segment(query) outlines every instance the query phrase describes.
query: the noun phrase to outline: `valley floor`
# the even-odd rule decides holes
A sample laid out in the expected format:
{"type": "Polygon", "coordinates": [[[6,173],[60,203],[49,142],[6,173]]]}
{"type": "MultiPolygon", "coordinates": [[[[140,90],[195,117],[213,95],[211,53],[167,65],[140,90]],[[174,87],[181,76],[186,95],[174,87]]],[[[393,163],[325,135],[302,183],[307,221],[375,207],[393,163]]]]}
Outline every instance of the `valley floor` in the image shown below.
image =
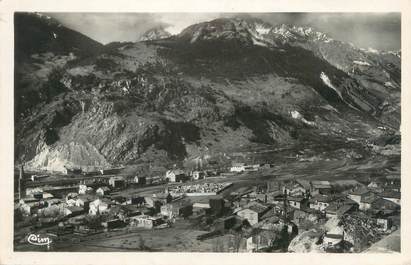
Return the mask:
{"type": "MultiPolygon", "coordinates": [[[[298,179],[307,180],[324,180],[328,181],[343,180],[365,181],[375,173],[387,175],[393,170],[400,170],[400,156],[376,156],[356,161],[346,158],[326,158],[318,156],[306,158],[291,155],[285,156],[271,167],[254,172],[248,172],[231,175],[222,175],[201,180],[185,182],[185,185],[196,184],[229,182],[234,184],[220,193],[223,198],[227,198],[234,192],[269,182],[278,184],[298,179]]],[[[216,247],[221,240],[234,240],[232,235],[226,234],[220,237],[203,240],[197,240],[198,236],[209,232],[198,226],[198,220],[190,217],[186,219],[178,218],[172,226],[167,228],[146,230],[127,227],[85,236],[67,235],[62,236],[49,250],[54,251],[139,251],[210,252],[221,251],[216,247]]],[[[148,197],[177,185],[181,183],[169,183],[164,185],[136,187],[129,188],[109,194],[113,197],[118,196],[128,197],[139,196],[148,197]]],[[[46,251],[46,247],[33,246],[21,239],[34,228],[15,228],[15,251],[46,251]]],[[[376,244],[371,249],[380,248],[381,244],[396,251],[399,237],[399,231],[376,244]]],[[[198,196],[187,198],[192,203],[208,201],[209,196],[198,196]]],[[[33,229],[37,232],[45,232],[52,227],[33,229]]],[[[231,251],[227,249],[223,251],[231,251]]]]}

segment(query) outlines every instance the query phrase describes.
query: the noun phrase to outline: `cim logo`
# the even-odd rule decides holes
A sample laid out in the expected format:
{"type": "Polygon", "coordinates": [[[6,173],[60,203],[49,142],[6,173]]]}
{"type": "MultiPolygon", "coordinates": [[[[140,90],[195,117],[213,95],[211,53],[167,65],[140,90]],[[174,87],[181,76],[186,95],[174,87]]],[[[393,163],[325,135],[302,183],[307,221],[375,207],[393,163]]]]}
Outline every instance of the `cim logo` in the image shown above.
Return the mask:
{"type": "Polygon", "coordinates": [[[49,248],[51,243],[53,242],[49,235],[34,234],[30,234],[27,239],[28,243],[35,245],[41,246],[45,245],[49,248]]]}

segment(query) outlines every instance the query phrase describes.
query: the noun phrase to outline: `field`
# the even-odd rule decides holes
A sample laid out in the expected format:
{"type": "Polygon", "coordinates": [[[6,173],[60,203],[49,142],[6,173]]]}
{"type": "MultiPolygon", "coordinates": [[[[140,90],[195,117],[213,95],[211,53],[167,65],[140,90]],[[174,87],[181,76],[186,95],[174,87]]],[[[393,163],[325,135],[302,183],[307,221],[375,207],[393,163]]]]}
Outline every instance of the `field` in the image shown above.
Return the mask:
{"type": "Polygon", "coordinates": [[[198,241],[195,237],[206,232],[190,228],[191,225],[189,221],[185,220],[178,220],[172,228],[148,230],[123,230],[104,233],[91,238],[86,238],[75,244],[71,244],[67,245],[67,243],[56,244],[54,248],[55,251],[79,251],[83,252],[90,251],[169,251],[183,252],[188,250],[196,252],[203,252],[212,251],[213,245],[210,241],[198,241]]]}

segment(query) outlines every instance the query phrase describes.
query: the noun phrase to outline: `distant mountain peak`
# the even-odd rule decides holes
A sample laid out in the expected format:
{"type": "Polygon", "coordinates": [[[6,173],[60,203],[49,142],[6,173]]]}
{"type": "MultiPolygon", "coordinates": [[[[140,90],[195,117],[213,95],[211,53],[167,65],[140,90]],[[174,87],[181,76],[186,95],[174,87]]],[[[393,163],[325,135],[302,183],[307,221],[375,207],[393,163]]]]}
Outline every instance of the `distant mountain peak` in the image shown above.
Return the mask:
{"type": "Polygon", "coordinates": [[[172,36],[172,34],[166,30],[161,26],[157,27],[155,27],[150,29],[143,33],[143,34],[139,39],[139,41],[146,41],[162,39],[172,36]]]}
{"type": "Polygon", "coordinates": [[[261,20],[252,18],[246,18],[235,17],[231,18],[218,18],[213,20],[192,25],[183,30],[178,36],[182,39],[187,40],[192,43],[204,40],[214,40],[218,39],[223,40],[236,40],[245,43],[261,45],[266,46],[264,36],[270,33],[272,29],[271,25],[261,20]]]}
{"type": "Polygon", "coordinates": [[[291,40],[306,39],[314,41],[323,41],[328,42],[334,40],[331,38],[325,33],[317,31],[311,27],[304,26],[300,26],[284,24],[281,24],[273,28],[273,33],[277,35],[282,37],[283,39],[288,41],[291,40]]]}
{"type": "Polygon", "coordinates": [[[334,40],[325,33],[317,31],[310,27],[282,24],[275,26],[258,18],[248,17],[234,17],[232,18],[218,18],[211,21],[199,23],[188,27],[182,31],[179,35],[182,39],[188,40],[192,43],[201,40],[223,39],[227,40],[234,39],[240,40],[243,42],[261,46],[275,46],[292,41],[314,41],[329,42],[334,40]]]}

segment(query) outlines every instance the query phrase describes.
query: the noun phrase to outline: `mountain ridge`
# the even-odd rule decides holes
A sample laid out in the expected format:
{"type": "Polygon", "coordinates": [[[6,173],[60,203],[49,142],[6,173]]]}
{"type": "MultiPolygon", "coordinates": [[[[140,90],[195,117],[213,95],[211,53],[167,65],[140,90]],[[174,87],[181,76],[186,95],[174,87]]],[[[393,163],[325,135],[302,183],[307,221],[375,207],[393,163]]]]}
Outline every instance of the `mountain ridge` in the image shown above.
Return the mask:
{"type": "Polygon", "coordinates": [[[26,88],[17,82],[16,98],[27,97],[26,91],[40,91],[44,96],[37,99],[34,105],[16,110],[16,161],[23,161],[33,169],[61,171],[63,165],[88,169],[124,164],[155,163],[162,165],[188,163],[197,157],[206,155],[223,163],[228,159],[221,154],[250,146],[266,146],[281,147],[311,144],[321,145],[316,136],[321,135],[323,142],[330,142],[329,150],[353,139],[359,143],[357,152],[365,153],[365,141],[398,131],[399,125],[400,74],[393,54],[374,54],[358,58],[362,53],[339,42],[329,41],[311,30],[294,30],[319,38],[302,42],[297,41],[284,43],[269,35],[268,25],[252,19],[242,20],[234,19],[200,23],[188,27],[179,34],[164,38],[156,38],[134,43],[112,43],[91,56],[80,53],[74,58],[69,58],[70,48],[65,51],[66,55],[40,53],[35,64],[29,60],[17,72],[29,81],[26,88]],[[44,72],[46,68],[50,73],[34,83],[33,75],[44,72]],[[341,49],[342,57],[330,53],[334,47],[341,49]],[[57,65],[62,55],[64,60],[57,68],[49,64],[57,65]],[[351,53],[352,57],[348,61],[343,59],[351,53]],[[380,77],[385,70],[388,75],[380,77]],[[391,81],[391,86],[383,84],[391,81]],[[352,72],[352,63],[356,68],[352,72]]]}

